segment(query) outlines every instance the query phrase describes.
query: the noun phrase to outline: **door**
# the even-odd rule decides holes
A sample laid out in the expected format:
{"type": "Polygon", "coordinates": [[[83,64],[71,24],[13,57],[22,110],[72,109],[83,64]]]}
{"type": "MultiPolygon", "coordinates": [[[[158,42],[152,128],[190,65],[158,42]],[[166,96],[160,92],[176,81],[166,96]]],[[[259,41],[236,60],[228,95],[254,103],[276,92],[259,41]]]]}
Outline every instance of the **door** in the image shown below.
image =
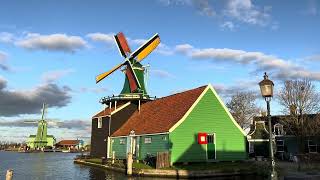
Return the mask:
{"type": "Polygon", "coordinates": [[[215,160],[216,158],[216,148],[215,133],[211,133],[213,134],[208,134],[207,137],[207,159],[210,160],[215,160]]]}

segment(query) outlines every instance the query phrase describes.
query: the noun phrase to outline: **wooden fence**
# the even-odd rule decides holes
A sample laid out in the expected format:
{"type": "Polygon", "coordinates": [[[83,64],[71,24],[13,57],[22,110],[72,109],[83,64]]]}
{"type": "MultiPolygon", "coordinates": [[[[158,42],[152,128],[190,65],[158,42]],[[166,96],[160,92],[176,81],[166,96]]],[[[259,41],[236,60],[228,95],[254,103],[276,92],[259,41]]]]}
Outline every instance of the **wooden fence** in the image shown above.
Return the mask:
{"type": "Polygon", "coordinates": [[[156,163],[156,169],[164,168],[166,167],[170,167],[170,153],[168,152],[157,152],[156,163]]]}

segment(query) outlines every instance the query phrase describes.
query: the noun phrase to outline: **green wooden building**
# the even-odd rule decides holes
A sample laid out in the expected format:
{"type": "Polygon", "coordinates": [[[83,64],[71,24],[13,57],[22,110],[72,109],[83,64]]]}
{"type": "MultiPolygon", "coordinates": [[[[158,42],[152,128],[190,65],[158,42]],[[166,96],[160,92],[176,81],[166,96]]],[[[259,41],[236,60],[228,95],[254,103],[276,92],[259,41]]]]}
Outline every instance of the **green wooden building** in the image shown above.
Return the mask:
{"type": "MultiPolygon", "coordinates": [[[[105,138],[107,145],[107,155],[109,158],[114,151],[116,158],[125,159],[128,152],[132,152],[136,159],[141,160],[145,158],[147,154],[154,155],[158,152],[169,152],[171,156],[171,163],[182,162],[228,161],[243,160],[247,158],[247,144],[246,135],[233,118],[216,92],[211,85],[207,85],[194,89],[139,104],[137,108],[119,128],[105,138]]],[[[126,107],[117,112],[125,111],[126,107]]]]}
{"type": "Polygon", "coordinates": [[[42,113],[42,118],[38,122],[37,134],[35,135],[30,135],[27,141],[27,146],[32,149],[39,149],[52,148],[56,142],[56,140],[54,136],[52,135],[48,135],[47,132],[47,122],[45,119],[45,112],[46,106],[47,105],[43,104],[42,113]]]}

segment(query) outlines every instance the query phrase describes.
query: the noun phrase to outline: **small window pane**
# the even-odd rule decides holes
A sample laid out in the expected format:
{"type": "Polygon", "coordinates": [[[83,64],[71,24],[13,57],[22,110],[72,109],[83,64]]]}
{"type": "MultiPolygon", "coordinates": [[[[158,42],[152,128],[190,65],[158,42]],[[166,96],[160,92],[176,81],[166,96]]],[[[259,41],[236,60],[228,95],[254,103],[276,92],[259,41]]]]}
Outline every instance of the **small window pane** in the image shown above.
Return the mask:
{"type": "Polygon", "coordinates": [[[254,153],[254,143],[250,142],[249,143],[249,153],[254,153]]]}
{"type": "Polygon", "coordinates": [[[102,118],[100,116],[98,119],[98,128],[102,128],[102,118]]]}
{"type": "Polygon", "coordinates": [[[123,138],[121,139],[120,140],[120,144],[125,144],[125,139],[123,138]]]}
{"type": "Polygon", "coordinates": [[[144,139],[144,143],[147,144],[152,142],[152,138],[151,137],[147,137],[145,138],[144,139]]]}
{"type": "Polygon", "coordinates": [[[282,140],[277,140],[276,142],[277,152],[284,152],[284,141],[282,140]]]}

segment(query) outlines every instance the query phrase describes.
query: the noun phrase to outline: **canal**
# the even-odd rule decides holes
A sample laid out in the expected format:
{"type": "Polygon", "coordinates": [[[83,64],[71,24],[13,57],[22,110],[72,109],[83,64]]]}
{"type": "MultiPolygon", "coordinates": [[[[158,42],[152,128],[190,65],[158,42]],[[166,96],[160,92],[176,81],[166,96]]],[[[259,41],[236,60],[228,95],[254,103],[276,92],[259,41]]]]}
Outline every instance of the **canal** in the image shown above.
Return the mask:
{"type": "MultiPolygon", "coordinates": [[[[6,169],[13,169],[14,173],[13,180],[73,180],[71,179],[80,180],[103,180],[107,179],[116,180],[128,179],[133,180],[164,180],[164,178],[135,177],[128,178],[124,174],[111,171],[106,171],[101,169],[79,165],[73,163],[73,159],[78,154],[70,153],[24,153],[12,152],[0,151],[0,180],[5,179],[6,169]]],[[[226,179],[253,179],[251,177],[230,177],[226,179]]],[[[224,179],[226,178],[218,178],[220,179],[224,179]]]]}

